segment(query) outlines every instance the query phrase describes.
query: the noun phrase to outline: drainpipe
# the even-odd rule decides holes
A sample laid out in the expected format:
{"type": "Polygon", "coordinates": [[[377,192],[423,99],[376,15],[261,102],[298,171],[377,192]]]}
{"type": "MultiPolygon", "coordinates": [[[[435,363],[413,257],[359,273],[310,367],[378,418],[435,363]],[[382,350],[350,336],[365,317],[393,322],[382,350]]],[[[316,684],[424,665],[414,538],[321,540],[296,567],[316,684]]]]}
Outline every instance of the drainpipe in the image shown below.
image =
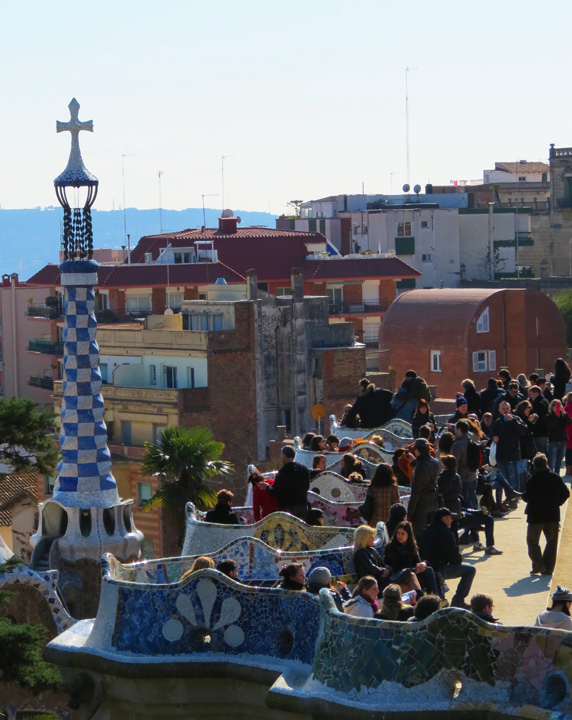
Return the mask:
{"type": "Polygon", "coordinates": [[[17,273],[10,274],[11,288],[11,303],[12,337],[13,370],[14,386],[14,397],[19,397],[18,384],[18,373],[17,350],[17,337],[16,314],[16,284],[18,277],[17,273]]]}
{"type": "Polygon", "coordinates": [[[494,220],[493,211],[494,203],[489,203],[488,212],[488,224],[489,246],[489,264],[490,280],[495,280],[494,246],[494,220]]]}

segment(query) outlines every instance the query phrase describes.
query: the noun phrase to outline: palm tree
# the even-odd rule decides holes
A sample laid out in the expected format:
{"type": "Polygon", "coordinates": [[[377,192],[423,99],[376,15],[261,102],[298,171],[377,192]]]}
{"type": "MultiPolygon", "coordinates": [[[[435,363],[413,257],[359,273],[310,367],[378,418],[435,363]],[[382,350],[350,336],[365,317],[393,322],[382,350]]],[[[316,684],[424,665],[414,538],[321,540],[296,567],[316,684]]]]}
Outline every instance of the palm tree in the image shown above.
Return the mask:
{"type": "Polygon", "coordinates": [[[169,427],[163,430],[157,444],[145,442],[145,452],[142,468],[143,474],[160,476],[161,486],[146,503],[143,509],[147,512],[159,507],[164,509],[164,524],[173,529],[178,547],[182,547],[185,525],[185,515],[184,511],[186,503],[192,502],[200,509],[212,507],[216,501],[216,494],[205,481],[213,477],[224,478],[229,477],[233,470],[232,463],[219,459],[224,449],[224,443],[216,441],[211,430],[207,427],[197,426],[192,428],[176,427],[169,427]]]}

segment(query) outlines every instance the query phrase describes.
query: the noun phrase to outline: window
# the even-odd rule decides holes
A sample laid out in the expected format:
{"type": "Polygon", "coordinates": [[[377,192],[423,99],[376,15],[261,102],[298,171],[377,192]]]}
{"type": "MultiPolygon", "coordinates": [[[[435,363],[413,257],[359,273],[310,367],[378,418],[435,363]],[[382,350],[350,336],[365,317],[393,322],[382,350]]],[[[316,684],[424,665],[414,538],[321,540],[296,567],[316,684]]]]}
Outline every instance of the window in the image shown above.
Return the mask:
{"type": "Polygon", "coordinates": [[[167,293],[167,307],[174,309],[178,309],[181,307],[183,299],[183,293],[167,293]]]}
{"type": "Polygon", "coordinates": [[[427,221],[421,221],[421,228],[423,229],[427,229],[429,226],[429,222],[427,221]]]}
{"type": "Polygon", "coordinates": [[[397,237],[411,237],[411,221],[402,221],[397,223],[397,237]]]}
{"type": "Polygon", "coordinates": [[[411,237],[397,237],[395,240],[395,251],[397,255],[415,255],[415,238],[411,237]]]}
{"type": "Polygon", "coordinates": [[[187,375],[188,387],[190,388],[194,388],[195,386],[195,369],[192,367],[188,367],[187,370],[187,375]]]}
{"type": "Polygon", "coordinates": [[[192,258],[193,252],[174,252],[174,264],[188,264],[193,262],[192,258]]]}
{"type": "Polygon", "coordinates": [[[366,343],[377,343],[379,335],[380,323],[378,322],[364,322],[363,329],[363,341],[366,343]]]}
{"type": "Polygon", "coordinates": [[[422,262],[429,262],[429,263],[433,261],[433,255],[431,254],[422,254],[422,262]]]}
{"type": "Polygon", "coordinates": [[[496,370],[496,351],[494,350],[489,350],[488,353],[488,370],[493,371],[491,370],[496,370]]]}
{"type": "Polygon", "coordinates": [[[121,420],[121,444],[130,446],[132,443],[132,428],[131,421],[121,420]]]}
{"type": "Polygon", "coordinates": [[[198,299],[201,300],[207,300],[207,293],[199,293],[198,295],[198,299]]]}
{"type": "Polygon", "coordinates": [[[126,313],[135,313],[141,311],[145,311],[147,312],[151,310],[151,296],[147,295],[143,296],[127,295],[126,298],[126,313]]]}
{"type": "Polygon", "coordinates": [[[326,291],[329,298],[330,310],[333,312],[343,312],[343,287],[330,287],[326,289],[326,291]]]}
{"type": "Polygon", "coordinates": [[[487,355],[487,351],[474,351],[473,354],[473,372],[485,372],[488,370],[487,355]]]}
{"type": "Polygon", "coordinates": [[[526,180],[526,176],[519,176],[518,179],[519,182],[525,182],[526,180]]]}
{"type": "Polygon", "coordinates": [[[222,314],[213,314],[212,319],[212,330],[215,331],[221,331],[223,328],[223,318],[222,314]]]}
{"type": "Polygon", "coordinates": [[[108,363],[100,363],[100,366],[99,366],[102,379],[103,383],[108,383],[108,363]]]}
{"type": "Polygon", "coordinates": [[[442,352],[439,350],[430,350],[430,363],[432,372],[441,372],[442,370],[441,364],[442,352]]]}
{"type": "Polygon", "coordinates": [[[177,366],[164,366],[163,371],[163,387],[171,389],[177,389],[177,366]]]}
{"type": "Polygon", "coordinates": [[[152,494],[151,489],[151,483],[145,482],[137,482],[137,503],[138,507],[141,507],[150,499],[152,494]]]}
{"type": "Polygon", "coordinates": [[[276,296],[278,297],[291,296],[292,294],[292,288],[290,287],[280,287],[276,289],[276,296]]]}
{"type": "Polygon", "coordinates": [[[55,484],[55,478],[51,475],[46,475],[44,478],[44,491],[45,495],[52,495],[55,484]]]}
{"type": "Polygon", "coordinates": [[[152,363],[149,367],[149,381],[150,385],[157,385],[156,365],[152,363]]]}
{"type": "Polygon", "coordinates": [[[489,333],[489,308],[487,307],[481,314],[477,322],[477,333],[489,333]]]}

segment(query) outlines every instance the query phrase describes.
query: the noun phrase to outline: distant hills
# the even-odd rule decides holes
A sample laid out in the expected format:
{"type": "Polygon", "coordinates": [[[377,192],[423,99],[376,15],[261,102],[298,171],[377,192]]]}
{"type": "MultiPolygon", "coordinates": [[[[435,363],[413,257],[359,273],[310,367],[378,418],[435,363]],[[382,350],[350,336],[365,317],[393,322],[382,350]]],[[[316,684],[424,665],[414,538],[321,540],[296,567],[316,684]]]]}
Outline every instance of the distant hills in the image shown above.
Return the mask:
{"type": "MultiPolygon", "coordinates": [[[[62,210],[59,206],[45,209],[0,210],[0,274],[18,273],[21,280],[26,280],[46,264],[59,262],[62,210]]],[[[105,211],[93,210],[94,248],[119,248],[125,244],[124,215],[123,210],[105,211]]],[[[132,248],[136,245],[141,236],[160,233],[160,217],[158,209],[146,210],[128,208],[124,214],[132,248]]],[[[179,211],[162,209],[162,220],[163,232],[174,232],[203,226],[203,208],[189,208],[179,211]]],[[[254,212],[237,210],[234,214],[241,217],[241,226],[261,225],[274,228],[276,216],[265,212],[254,212]]],[[[206,227],[217,227],[220,210],[205,209],[206,227]]]]}

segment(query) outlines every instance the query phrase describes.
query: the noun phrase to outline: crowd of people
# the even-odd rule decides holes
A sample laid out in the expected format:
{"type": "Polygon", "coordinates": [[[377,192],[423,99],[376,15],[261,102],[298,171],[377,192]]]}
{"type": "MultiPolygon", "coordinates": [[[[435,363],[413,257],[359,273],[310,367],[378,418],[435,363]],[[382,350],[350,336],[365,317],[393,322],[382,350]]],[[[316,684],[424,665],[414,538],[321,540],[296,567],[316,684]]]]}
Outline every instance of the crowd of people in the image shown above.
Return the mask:
{"type": "MultiPolygon", "coordinates": [[[[344,583],[333,583],[328,568],[315,568],[306,580],[303,564],[286,565],[281,572],[281,588],[316,593],[327,587],[339,610],[358,617],[376,617],[398,621],[420,620],[446,604],[447,580],[458,580],[450,605],[472,611],[481,618],[493,623],[493,600],[489,595],[476,594],[467,602],[476,573],[475,566],[463,561],[460,546],[469,544],[489,557],[503,554],[495,545],[494,521],[516,507],[520,499],[526,502],[528,552],[532,565],[531,574],[553,574],[556,559],[561,507],[570,494],[560,475],[562,461],[572,472],[572,393],[565,394],[571,373],[565,361],[558,359],[550,382],[536,374],[512,376],[504,369],[479,392],[471,378],[461,382],[454,414],[439,427],[431,410],[427,384],[412,370],[394,395],[373,385],[367,378],[361,379],[355,404],[347,407],[341,425],[376,428],[395,416],[411,421],[413,440],[394,450],[392,463],[378,463],[369,482],[365,502],[359,507],[364,523],[355,529],[354,556],[357,583],[352,594],[344,583]],[[376,544],[376,525],[383,521],[390,540],[385,544],[376,544]],[[401,503],[398,485],[411,488],[407,507],[401,503]],[[544,534],[545,546],[541,551],[540,538],[544,534]]],[[[278,509],[313,524],[323,524],[323,512],[309,507],[307,497],[311,479],[328,468],[324,452],[343,452],[341,475],[349,482],[366,482],[366,473],[361,460],[352,454],[350,439],[307,433],[302,445],[315,453],[312,472],[295,460],[295,450],[287,445],[282,448],[282,466],[273,479],[254,470],[250,475],[255,521],[278,509]]],[[[537,625],[572,628],[570,613],[572,592],[560,586],[553,596],[553,605],[537,617],[537,625]]],[[[232,492],[221,490],[216,507],[206,515],[207,522],[238,523],[232,508],[232,492]]],[[[216,568],[235,578],[232,561],[224,561],[216,568]]],[[[368,439],[383,445],[382,437],[368,439]]]]}

